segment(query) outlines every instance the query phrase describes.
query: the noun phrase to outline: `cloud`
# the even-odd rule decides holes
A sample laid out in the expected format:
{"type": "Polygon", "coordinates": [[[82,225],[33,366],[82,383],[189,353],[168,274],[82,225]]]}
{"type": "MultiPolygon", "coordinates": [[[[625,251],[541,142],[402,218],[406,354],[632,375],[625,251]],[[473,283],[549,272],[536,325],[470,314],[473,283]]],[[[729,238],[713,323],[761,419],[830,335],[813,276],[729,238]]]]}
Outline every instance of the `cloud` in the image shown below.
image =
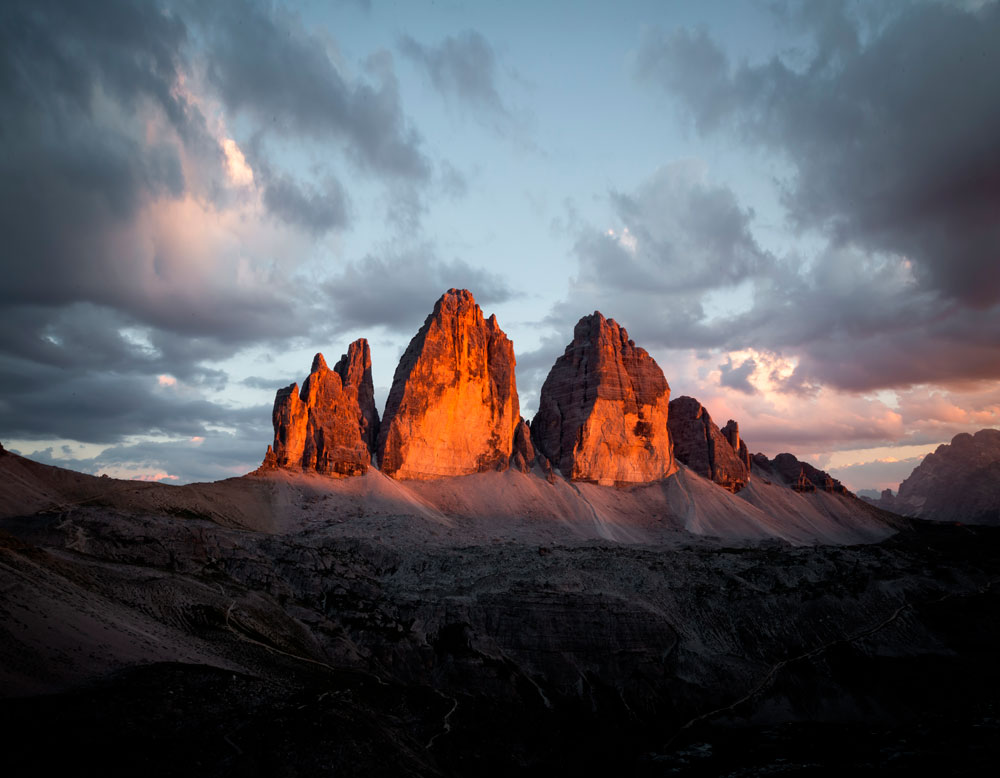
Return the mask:
{"type": "Polygon", "coordinates": [[[483,35],[474,30],[467,30],[457,35],[447,37],[437,46],[424,45],[407,35],[401,37],[397,45],[403,56],[415,63],[429,78],[436,89],[445,96],[454,97],[471,106],[502,116],[507,116],[508,112],[501,99],[496,84],[496,55],[491,45],[483,35]]]}
{"type": "Polygon", "coordinates": [[[321,188],[310,187],[306,188],[300,187],[289,176],[280,176],[268,182],[264,191],[263,200],[270,212],[276,215],[287,223],[299,226],[314,234],[321,235],[335,228],[342,227],[348,223],[348,211],[347,196],[339,182],[332,177],[328,177],[321,188]]]}
{"type": "Polygon", "coordinates": [[[755,372],[757,366],[755,360],[749,356],[737,367],[730,356],[725,363],[719,365],[720,375],[720,385],[735,389],[746,394],[754,394],[757,390],[755,386],[749,382],[748,378],[755,372]]]}
{"type": "Polygon", "coordinates": [[[318,140],[341,142],[349,157],[365,170],[406,180],[428,180],[431,166],[421,149],[420,136],[405,118],[390,55],[382,51],[371,56],[366,65],[371,78],[347,76],[336,63],[325,40],[306,30],[289,11],[257,3],[235,0],[195,5],[192,12],[202,24],[207,40],[207,80],[232,114],[247,114],[272,134],[292,133],[318,140]]]}
{"type": "MultiPolygon", "coordinates": [[[[754,237],[755,217],[726,186],[711,182],[702,166],[689,161],[663,166],[630,192],[611,192],[609,199],[615,225],[610,228],[577,223],[574,250],[578,265],[566,298],[554,306],[546,323],[568,334],[581,314],[597,309],[621,322],[644,348],[693,349],[770,352],[794,361],[796,368],[771,388],[775,391],[810,393],[821,385],[854,393],[927,384],[950,384],[1000,378],[1000,304],[984,309],[958,303],[919,283],[912,261],[903,256],[868,252],[854,246],[824,245],[809,256],[791,252],[779,257],[761,248],[754,237]]],[[[721,371],[719,380],[747,390],[740,373],[721,371]]]]}
{"type": "Polygon", "coordinates": [[[381,255],[369,255],[361,260],[350,263],[323,285],[324,292],[332,303],[333,316],[337,326],[344,329],[378,327],[402,333],[415,333],[444,290],[451,288],[468,288],[481,306],[503,302],[513,297],[513,292],[500,276],[475,267],[460,259],[445,261],[438,259],[429,245],[401,251],[391,250],[381,255]]]}
{"type": "MultiPolygon", "coordinates": [[[[892,458],[900,459],[914,456],[915,447],[933,447],[952,438],[955,434],[1000,426],[1000,386],[994,381],[974,382],[950,388],[920,385],[906,389],[868,394],[841,391],[825,385],[814,385],[809,392],[793,392],[782,389],[797,368],[797,361],[770,352],[755,350],[732,351],[656,350],[654,354],[672,387],[672,396],[692,395],[704,404],[716,420],[736,419],[751,451],[761,451],[771,456],[786,450],[821,467],[892,458]],[[725,385],[720,379],[727,364],[744,366],[752,360],[755,368],[744,377],[756,391],[749,393],[725,385]]],[[[871,484],[858,483],[859,488],[871,484]]]]}
{"type": "Polygon", "coordinates": [[[749,281],[773,279],[780,269],[776,259],[758,245],[751,231],[753,212],[741,206],[730,188],[711,183],[703,165],[690,160],[663,165],[632,192],[612,191],[608,198],[616,225],[610,228],[578,223],[574,248],[578,268],[566,298],[555,305],[546,322],[569,335],[580,316],[597,310],[618,320],[644,348],[711,347],[739,339],[736,329],[715,323],[707,307],[710,296],[720,291],[731,293],[749,281]]]}
{"type": "Polygon", "coordinates": [[[261,407],[236,409],[208,400],[196,389],[181,390],[179,385],[161,385],[157,378],[125,374],[80,372],[69,374],[57,369],[15,365],[3,360],[0,364],[0,385],[3,389],[4,400],[0,405],[0,428],[6,438],[33,440],[64,438],[88,443],[109,444],[121,441],[131,435],[199,436],[212,426],[257,425],[269,419],[269,408],[261,407]]]}
{"type": "Polygon", "coordinates": [[[866,488],[880,491],[889,488],[896,492],[900,483],[922,462],[923,456],[901,459],[881,459],[840,467],[833,467],[828,470],[833,477],[841,481],[853,491],[866,488]]]}
{"type": "Polygon", "coordinates": [[[637,59],[637,75],[680,99],[703,134],[726,129],[748,143],[782,154],[795,170],[784,184],[784,203],[794,225],[822,231],[836,245],[899,256],[912,263],[914,277],[921,287],[968,306],[986,310],[1000,301],[1000,222],[994,217],[1000,205],[1000,97],[993,75],[1000,70],[1000,3],[988,3],[973,11],[938,3],[904,4],[867,30],[839,4],[794,4],[794,18],[813,39],[804,66],[779,56],[760,64],[733,65],[723,50],[702,31],[649,32],[643,39],[637,59]]]}
{"type": "Polygon", "coordinates": [[[272,378],[257,376],[249,376],[240,381],[241,384],[252,389],[257,389],[269,391],[275,391],[279,388],[289,385],[294,382],[298,383],[298,378],[280,377],[272,378]]]}
{"type": "Polygon", "coordinates": [[[57,456],[51,447],[30,453],[30,459],[94,475],[105,474],[117,478],[145,480],[157,480],[179,483],[223,479],[242,475],[256,468],[260,463],[267,445],[271,441],[269,432],[264,430],[242,430],[235,432],[210,432],[200,441],[184,439],[147,441],[111,446],[92,457],[57,456]]]}
{"type": "MultiPolygon", "coordinates": [[[[0,434],[6,439],[66,438],[117,447],[138,436],[207,437],[216,428],[255,427],[270,417],[266,407],[238,411],[212,398],[230,379],[218,364],[251,347],[289,348],[319,320],[328,301],[316,279],[304,277],[319,237],[350,225],[350,195],[332,171],[346,163],[384,186],[393,200],[402,190],[412,213],[420,214],[431,173],[419,136],[403,113],[390,55],[376,51],[356,74],[349,74],[328,40],[304,31],[295,16],[267,3],[109,2],[86,8],[75,2],[30,3],[13,0],[0,9],[0,211],[2,281],[0,294],[0,434]],[[330,159],[311,166],[308,178],[294,169],[280,144],[320,143],[330,159]]],[[[155,472],[178,473],[178,463],[165,461],[155,472]]]]}

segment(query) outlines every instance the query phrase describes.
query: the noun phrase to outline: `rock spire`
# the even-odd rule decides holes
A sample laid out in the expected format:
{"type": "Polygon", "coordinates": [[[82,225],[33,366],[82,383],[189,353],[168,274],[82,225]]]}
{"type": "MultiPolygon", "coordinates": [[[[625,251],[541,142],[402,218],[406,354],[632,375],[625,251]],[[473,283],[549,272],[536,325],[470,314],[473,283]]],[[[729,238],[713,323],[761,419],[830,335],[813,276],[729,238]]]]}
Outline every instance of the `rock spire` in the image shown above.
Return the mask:
{"type": "Polygon", "coordinates": [[[268,449],[263,466],[308,470],[336,476],[365,474],[370,464],[379,426],[379,417],[375,407],[369,346],[364,338],[353,343],[331,371],[322,354],[318,353],[314,358],[310,374],[305,381],[300,392],[296,383],[277,391],[272,414],[275,441],[268,449]]]}
{"type": "Polygon", "coordinates": [[[669,426],[677,459],[699,474],[734,492],[739,491],[748,483],[750,476],[750,456],[745,442],[740,439],[737,421],[730,420],[723,431],[715,424],[706,408],[693,397],[683,396],[670,402],[669,426]]]}
{"type": "Polygon", "coordinates": [[[451,289],[440,298],[400,359],[388,398],[377,445],[379,463],[383,472],[396,478],[421,479],[464,475],[492,469],[505,469],[510,461],[515,433],[520,421],[513,345],[500,328],[494,315],[486,319],[469,291],[451,289]]]}

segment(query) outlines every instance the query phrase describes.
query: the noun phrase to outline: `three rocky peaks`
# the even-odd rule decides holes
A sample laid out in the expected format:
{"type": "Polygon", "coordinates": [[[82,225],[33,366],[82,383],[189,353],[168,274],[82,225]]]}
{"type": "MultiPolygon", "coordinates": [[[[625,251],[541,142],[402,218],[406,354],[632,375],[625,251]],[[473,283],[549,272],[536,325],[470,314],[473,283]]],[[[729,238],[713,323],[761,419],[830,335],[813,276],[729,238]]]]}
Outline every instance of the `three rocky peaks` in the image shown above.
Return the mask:
{"type": "Polygon", "coordinates": [[[300,391],[295,383],[277,392],[273,412],[274,440],[265,457],[263,467],[309,470],[336,476],[363,475],[375,461],[386,475],[401,479],[429,479],[513,468],[527,473],[536,463],[551,477],[554,467],[567,479],[609,485],[639,484],[661,480],[676,471],[678,459],[696,472],[735,492],[749,482],[751,459],[734,420],[720,430],[700,403],[686,396],[670,401],[670,387],[655,360],[629,338],[625,328],[597,312],[582,318],[575,327],[572,341],[555,363],[541,389],[539,409],[530,426],[520,416],[513,346],[492,315],[488,320],[467,290],[451,289],[441,297],[399,360],[381,422],[375,405],[369,346],[365,339],[356,340],[331,371],[319,353],[300,391]]]}

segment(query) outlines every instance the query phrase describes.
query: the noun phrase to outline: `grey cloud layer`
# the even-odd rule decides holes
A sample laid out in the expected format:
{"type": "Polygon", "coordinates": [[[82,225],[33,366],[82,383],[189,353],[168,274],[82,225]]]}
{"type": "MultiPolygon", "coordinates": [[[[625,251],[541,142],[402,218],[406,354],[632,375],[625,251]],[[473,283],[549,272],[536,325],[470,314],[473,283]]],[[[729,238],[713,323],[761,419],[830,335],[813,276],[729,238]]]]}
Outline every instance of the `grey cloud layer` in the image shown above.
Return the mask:
{"type": "MultiPolygon", "coordinates": [[[[964,305],[921,286],[903,260],[831,245],[814,257],[776,257],[760,249],[752,237],[752,212],[741,208],[731,192],[691,176],[685,164],[662,168],[632,194],[611,193],[616,218],[629,228],[611,235],[585,226],[576,243],[579,274],[571,281],[569,297],[554,307],[549,323],[568,333],[581,312],[597,308],[621,321],[638,342],[648,348],[687,349],[761,349],[799,358],[797,370],[784,384],[788,391],[808,392],[818,383],[854,392],[927,383],[945,383],[1000,378],[1000,305],[985,309],[964,305]],[[736,313],[711,309],[713,293],[740,288],[748,307],[736,313]]],[[[721,384],[749,394],[751,367],[723,363],[721,384]]]]}
{"type": "Polygon", "coordinates": [[[331,60],[325,42],[302,29],[288,12],[250,2],[234,1],[194,5],[207,27],[209,42],[208,78],[231,111],[250,113],[267,131],[290,131],[320,139],[345,140],[350,154],[360,166],[381,174],[424,180],[430,175],[430,163],[421,151],[419,134],[407,122],[400,103],[395,75],[385,53],[373,55],[368,66],[377,83],[360,78],[349,82],[331,60]]]}
{"type": "Polygon", "coordinates": [[[472,266],[462,260],[442,261],[435,257],[430,247],[405,252],[389,252],[382,256],[370,255],[357,262],[350,263],[324,285],[324,290],[333,304],[337,326],[344,328],[381,327],[404,334],[414,333],[444,290],[451,288],[467,288],[475,291],[476,300],[483,305],[502,302],[512,297],[513,293],[500,276],[472,266]]]}
{"type": "Polygon", "coordinates": [[[403,55],[418,65],[428,76],[436,88],[443,94],[456,97],[473,105],[486,108],[500,114],[507,114],[496,85],[496,58],[493,48],[483,35],[474,30],[467,30],[457,35],[447,37],[437,46],[424,45],[409,36],[402,36],[399,42],[399,49],[403,55]]]}
{"type": "MultiPolygon", "coordinates": [[[[74,2],[12,0],[0,6],[0,217],[4,243],[0,253],[0,438],[66,437],[90,443],[114,443],[136,435],[210,436],[213,426],[237,427],[255,439],[254,455],[267,439],[268,410],[235,411],[205,398],[229,380],[216,364],[248,346],[286,347],[307,333],[325,338],[334,321],[314,315],[320,305],[327,311],[332,297],[297,276],[295,252],[314,238],[350,224],[351,195],[332,171],[351,167],[381,184],[414,224],[431,181],[431,165],[403,109],[390,55],[376,51],[357,73],[349,73],[327,41],[304,31],[295,16],[265,2],[74,2]],[[229,178],[226,155],[202,98],[229,108],[230,130],[245,116],[256,132],[240,142],[253,169],[263,211],[229,178]],[[275,144],[319,141],[334,157],[305,182],[280,166],[275,144]],[[256,241],[269,225],[282,229],[281,240],[256,241]],[[157,384],[161,373],[178,379],[177,389],[157,384]],[[227,218],[239,227],[218,227],[227,218]]],[[[342,283],[362,277],[340,278],[342,299],[354,299],[342,283]]],[[[339,319],[357,318],[348,307],[339,319]]]]}
{"type": "Polygon", "coordinates": [[[921,285],[961,302],[983,308],[1000,302],[1000,223],[995,216],[1000,205],[1000,100],[995,78],[1000,69],[1000,3],[986,3],[976,12],[931,2],[901,5],[877,27],[867,31],[837,3],[805,5],[794,16],[812,32],[815,52],[805,67],[796,67],[777,57],[765,63],[733,66],[724,51],[703,32],[676,31],[646,35],[637,58],[640,77],[659,85],[685,103],[701,132],[731,128],[745,141],[784,154],[796,169],[784,195],[790,217],[801,226],[822,229],[836,242],[910,257],[921,285]]]}
{"type": "MultiPolygon", "coordinates": [[[[783,202],[791,224],[826,238],[827,246],[810,256],[774,256],[760,249],[753,237],[753,214],[724,186],[707,183],[682,165],[663,167],[633,192],[610,194],[614,215],[630,236],[581,229],[576,246],[579,269],[566,302],[554,309],[553,321],[565,329],[578,311],[593,306],[619,318],[646,347],[675,348],[765,349],[799,358],[799,365],[785,388],[802,393],[820,384],[850,391],[1000,378],[1000,211],[1000,92],[994,85],[1000,68],[1000,3],[969,12],[931,2],[889,8],[891,13],[867,28],[843,4],[790,4],[783,20],[810,34],[811,53],[793,66],[778,56],[764,63],[733,65],[725,51],[703,31],[654,31],[645,35],[636,60],[638,77],[677,98],[701,133],[728,133],[749,146],[785,156],[794,175],[784,183],[783,202]],[[735,313],[711,309],[711,293],[741,285],[747,307],[735,313]]],[[[751,390],[747,365],[721,365],[721,384],[745,392],[751,390]]]]}

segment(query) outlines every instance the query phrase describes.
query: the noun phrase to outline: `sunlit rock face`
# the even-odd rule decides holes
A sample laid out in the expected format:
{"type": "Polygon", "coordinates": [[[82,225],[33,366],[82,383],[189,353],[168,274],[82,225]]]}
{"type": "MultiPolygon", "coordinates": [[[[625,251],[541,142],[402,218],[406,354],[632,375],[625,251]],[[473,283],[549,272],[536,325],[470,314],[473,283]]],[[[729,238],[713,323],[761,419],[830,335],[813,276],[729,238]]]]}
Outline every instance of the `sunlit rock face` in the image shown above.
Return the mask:
{"type": "Polygon", "coordinates": [[[536,449],[568,478],[609,485],[651,482],[665,477],[676,471],[668,428],[669,386],[660,368],[644,349],[637,347],[620,325],[597,312],[582,318],[575,327],[573,340],[554,364],[541,390],[538,412],[531,423],[531,437],[536,449]]]}
{"type": "Polygon", "coordinates": [[[363,474],[367,471],[378,433],[379,419],[375,406],[369,346],[364,338],[353,343],[331,371],[321,353],[315,356],[310,374],[299,392],[296,384],[279,390],[276,395],[272,417],[275,438],[265,457],[264,466],[309,470],[336,476],[363,474]]]}
{"type": "Polygon", "coordinates": [[[669,428],[674,445],[675,457],[696,473],[712,480],[733,492],[739,491],[748,483],[750,476],[750,458],[745,442],[740,439],[737,422],[730,420],[723,431],[713,422],[708,411],[694,398],[683,396],[670,402],[669,428]]]}
{"type": "Polygon", "coordinates": [[[487,321],[469,291],[452,289],[442,296],[404,353],[395,373],[377,443],[381,471],[399,479],[429,479],[506,468],[511,458],[514,435],[520,420],[513,346],[492,315],[487,321]]]}

